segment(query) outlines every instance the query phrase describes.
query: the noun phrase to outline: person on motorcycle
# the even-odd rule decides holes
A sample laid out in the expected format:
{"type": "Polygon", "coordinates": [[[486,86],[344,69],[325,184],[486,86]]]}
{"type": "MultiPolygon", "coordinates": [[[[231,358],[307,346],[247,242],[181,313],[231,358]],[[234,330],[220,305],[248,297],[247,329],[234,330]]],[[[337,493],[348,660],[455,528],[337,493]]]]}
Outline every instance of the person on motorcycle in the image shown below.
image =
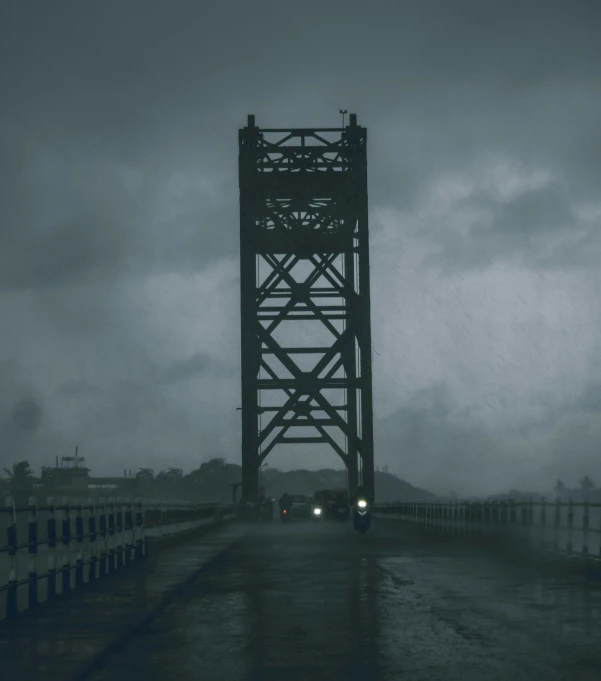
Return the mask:
{"type": "Polygon", "coordinates": [[[373,500],[368,496],[366,491],[363,486],[359,486],[356,491],[352,496],[350,500],[351,506],[354,507],[359,499],[365,499],[371,507],[373,500]]]}
{"type": "Polygon", "coordinates": [[[285,492],[280,499],[279,502],[280,511],[283,511],[284,509],[288,510],[290,505],[290,500],[289,496],[287,492],[285,492]]]}

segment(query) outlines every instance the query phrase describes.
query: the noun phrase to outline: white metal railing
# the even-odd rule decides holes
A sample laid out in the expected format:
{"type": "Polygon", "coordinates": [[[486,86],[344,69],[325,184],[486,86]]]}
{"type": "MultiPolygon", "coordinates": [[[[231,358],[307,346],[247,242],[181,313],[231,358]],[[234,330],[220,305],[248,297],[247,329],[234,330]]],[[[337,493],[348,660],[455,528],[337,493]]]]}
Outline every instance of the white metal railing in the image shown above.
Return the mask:
{"type": "Polygon", "coordinates": [[[234,516],[234,506],[221,504],[200,504],[182,501],[110,498],[86,499],[63,497],[59,504],[52,496],[41,505],[36,497],[30,497],[27,506],[17,507],[13,498],[6,498],[5,507],[0,507],[0,517],[4,515],[6,544],[0,539],[0,595],[0,618],[14,618],[19,612],[110,574],[147,554],[148,540],[154,540],[192,530],[234,516]]]}
{"type": "Polygon", "coordinates": [[[580,557],[586,560],[601,560],[601,503],[582,501],[570,501],[520,500],[469,502],[465,501],[445,502],[399,502],[374,505],[374,515],[402,520],[416,525],[453,532],[465,532],[487,534],[496,533],[523,539],[532,547],[569,558],[580,557]]]}

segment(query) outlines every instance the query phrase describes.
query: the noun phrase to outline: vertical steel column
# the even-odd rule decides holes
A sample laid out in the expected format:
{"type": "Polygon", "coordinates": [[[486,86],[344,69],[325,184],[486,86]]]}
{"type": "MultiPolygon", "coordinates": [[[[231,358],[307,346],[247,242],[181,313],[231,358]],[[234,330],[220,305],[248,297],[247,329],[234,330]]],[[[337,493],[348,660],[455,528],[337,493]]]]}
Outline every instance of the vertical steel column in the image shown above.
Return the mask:
{"type": "Polygon", "coordinates": [[[254,116],[248,115],[248,128],[239,131],[239,178],[240,200],[240,273],[241,299],[241,372],[242,426],[242,497],[247,501],[255,501],[258,497],[259,478],[258,467],[258,397],[257,382],[259,367],[259,347],[256,326],[257,255],[254,239],[255,216],[254,211],[256,201],[253,191],[253,159],[252,151],[258,142],[258,131],[254,123],[254,116]]]}
{"type": "MultiPolygon", "coordinates": [[[[347,442],[348,446],[347,452],[348,490],[352,495],[358,487],[358,451],[356,439],[358,432],[358,412],[357,389],[355,385],[357,374],[356,330],[357,321],[351,316],[346,323],[351,336],[351,340],[344,349],[345,369],[346,376],[350,385],[347,391],[347,420],[350,431],[354,437],[349,437],[347,442]]],[[[354,291],[355,273],[355,257],[352,251],[344,254],[345,272],[345,279],[348,287],[354,291]]]]}
{"type": "Polygon", "coordinates": [[[373,419],[372,374],[371,311],[369,247],[368,211],[366,141],[366,132],[357,126],[356,114],[351,114],[349,128],[349,144],[355,152],[353,160],[354,172],[354,191],[356,199],[358,247],[359,309],[357,313],[357,335],[360,347],[361,425],[361,436],[362,482],[367,494],[375,500],[374,469],[373,419]]]}

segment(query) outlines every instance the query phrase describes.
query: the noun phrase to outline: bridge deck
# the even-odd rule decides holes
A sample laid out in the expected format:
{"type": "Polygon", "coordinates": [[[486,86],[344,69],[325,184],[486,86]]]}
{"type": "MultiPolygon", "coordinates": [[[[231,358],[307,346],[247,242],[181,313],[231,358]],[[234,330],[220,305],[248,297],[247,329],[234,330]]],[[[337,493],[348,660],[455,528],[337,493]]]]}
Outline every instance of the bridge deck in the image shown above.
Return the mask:
{"type": "Polygon", "coordinates": [[[596,584],[575,576],[542,574],[534,566],[512,565],[458,546],[406,532],[393,522],[379,521],[367,536],[355,535],[350,526],[297,524],[285,528],[278,524],[256,528],[224,554],[173,600],[167,609],[89,677],[89,681],[248,680],[324,681],[422,679],[430,681],[520,679],[584,681],[601,678],[601,651],[598,644],[601,627],[601,591],[596,584]]]}

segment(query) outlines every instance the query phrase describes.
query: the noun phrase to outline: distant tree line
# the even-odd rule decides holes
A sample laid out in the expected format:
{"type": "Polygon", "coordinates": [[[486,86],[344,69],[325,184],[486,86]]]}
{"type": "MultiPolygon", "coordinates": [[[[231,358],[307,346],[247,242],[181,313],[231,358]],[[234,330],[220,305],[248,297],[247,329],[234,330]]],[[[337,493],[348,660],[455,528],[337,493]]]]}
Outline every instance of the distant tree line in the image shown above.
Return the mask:
{"type": "MultiPolygon", "coordinates": [[[[215,457],[203,463],[196,469],[185,475],[181,468],[170,468],[155,473],[152,468],[140,468],[134,478],[124,478],[122,483],[114,489],[90,491],[90,496],[134,496],[172,498],[208,501],[230,501],[232,494],[231,484],[241,481],[241,465],[226,463],[225,458],[215,457]]],[[[0,476],[0,496],[10,496],[15,498],[19,505],[26,504],[30,496],[46,497],[52,495],[61,479],[62,470],[51,467],[42,466],[40,478],[35,476],[29,462],[22,461],[12,465],[10,469],[4,468],[4,476],[0,476]]]]}
{"type": "MultiPolygon", "coordinates": [[[[191,500],[200,500],[208,502],[229,502],[232,497],[232,486],[241,481],[241,465],[227,463],[223,457],[214,457],[199,466],[188,474],[184,474],[182,468],[168,468],[157,473],[151,468],[140,467],[134,478],[135,487],[139,495],[146,497],[183,498],[191,500]]],[[[132,481],[125,481],[126,484],[132,481]]]]}
{"type": "Polygon", "coordinates": [[[22,461],[13,464],[11,469],[4,468],[5,477],[0,476],[0,493],[3,496],[12,496],[18,498],[20,503],[23,498],[33,495],[34,485],[37,481],[34,475],[30,465],[27,461],[22,461]]]}
{"type": "MultiPolygon", "coordinates": [[[[115,489],[91,491],[90,496],[140,496],[144,498],[158,497],[168,499],[199,500],[205,502],[228,502],[232,500],[232,490],[242,479],[241,465],[228,463],[221,457],[213,457],[186,475],[181,468],[171,467],[156,473],[153,468],[140,467],[134,478],[123,478],[123,482],[115,489]]],[[[19,505],[25,505],[29,496],[52,496],[56,488],[60,469],[42,466],[40,478],[35,476],[29,462],[21,461],[3,469],[4,475],[0,475],[0,496],[14,496],[19,505]]],[[[269,495],[278,496],[285,491],[292,493],[311,494],[317,489],[346,486],[344,471],[329,469],[317,471],[300,470],[284,472],[268,468],[262,475],[261,482],[269,495]]],[[[388,473],[376,471],[376,494],[380,502],[402,499],[423,499],[435,496],[416,488],[388,473]]],[[[568,499],[601,498],[601,489],[597,489],[590,475],[585,475],[579,482],[578,486],[570,488],[561,480],[557,480],[553,491],[557,498],[568,499]]]]}

